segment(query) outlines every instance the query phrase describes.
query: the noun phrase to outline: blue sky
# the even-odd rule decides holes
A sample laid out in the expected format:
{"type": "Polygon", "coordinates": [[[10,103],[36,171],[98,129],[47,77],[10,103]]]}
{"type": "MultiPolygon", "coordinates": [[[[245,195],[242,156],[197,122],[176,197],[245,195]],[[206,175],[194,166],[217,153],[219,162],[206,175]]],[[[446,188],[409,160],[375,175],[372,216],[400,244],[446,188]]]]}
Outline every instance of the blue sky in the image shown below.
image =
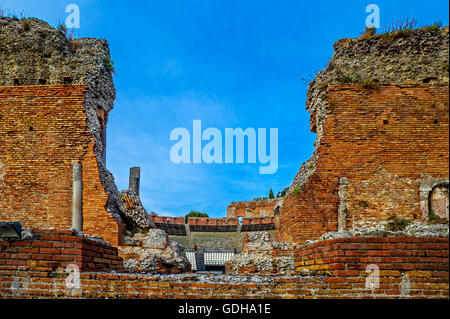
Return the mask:
{"type": "Polygon", "coordinates": [[[40,18],[55,26],[66,19],[65,6],[72,3],[80,5],[81,27],[75,31],[76,37],[92,37],[108,39],[116,71],[114,79],[117,92],[115,108],[110,114],[108,126],[107,166],[114,175],[119,189],[127,189],[129,168],[133,166],[141,166],[141,198],[146,209],[160,215],[183,216],[191,210],[203,211],[213,217],[221,217],[225,215],[227,205],[231,202],[267,196],[271,187],[276,194],[291,183],[300,166],[312,154],[315,135],[309,131],[309,113],[305,110],[306,88],[301,78],[308,78],[324,67],[333,54],[332,45],[336,40],[346,37],[357,37],[365,29],[366,5],[373,3],[380,7],[381,26],[388,24],[395,18],[415,17],[419,27],[439,21],[448,26],[449,1],[319,1],[239,1],[191,0],[140,1],[82,0],[78,1],[34,0],[0,0],[2,6],[12,12],[40,18]],[[259,175],[259,164],[175,164],[170,161],[170,149],[174,143],[169,140],[170,132],[177,127],[185,127],[192,133],[192,120],[201,119],[203,128],[215,127],[224,132],[225,128],[278,128],[278,145],[279,168],[275,175],[259,175]]]}

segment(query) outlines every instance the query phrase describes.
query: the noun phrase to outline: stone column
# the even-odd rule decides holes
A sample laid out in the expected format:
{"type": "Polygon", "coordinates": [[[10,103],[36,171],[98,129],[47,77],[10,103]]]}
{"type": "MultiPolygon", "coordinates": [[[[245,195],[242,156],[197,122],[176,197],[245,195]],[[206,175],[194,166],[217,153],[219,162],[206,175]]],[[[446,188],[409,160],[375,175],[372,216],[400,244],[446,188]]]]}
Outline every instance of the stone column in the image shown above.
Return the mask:
{"type": "Polygon", "coordinates": [[[134,192],[139,198],[140,179],[140,167],[132,167],[131,169],[130,167],[129,184],[129,188],[134,191],[134,192]]]}
{"type": "Polygon", "coordinates": [[[339,188],[338,195],[339,199],[338,216],[338,231],[341,232],[345,231],[347,227],[346,223],[347,213],[347,206],[346,208],[347,202],[348,180],[349,179],[345,177],[341,177],[339,181],[339,188]]]}
{"type": "Polygon", "coordinates": [[[78,231],[83,231],[82,222],[82,163],[74,163],[73,166],[73,175],[72,198],[72,227],[78,231]]]}

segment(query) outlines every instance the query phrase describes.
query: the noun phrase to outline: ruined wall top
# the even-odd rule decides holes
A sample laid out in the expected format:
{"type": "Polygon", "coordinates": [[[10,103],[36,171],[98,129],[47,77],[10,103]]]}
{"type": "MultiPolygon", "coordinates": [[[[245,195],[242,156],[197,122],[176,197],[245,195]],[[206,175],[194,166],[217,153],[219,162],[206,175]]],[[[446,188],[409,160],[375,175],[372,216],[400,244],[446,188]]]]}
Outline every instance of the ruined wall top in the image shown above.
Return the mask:
{"type": "Polygon", "coordinates": [[[312,114],[319,105],[315,101],[318,92],[322,92],[329,84],[353,83],[357,84],[386,83],[449,83],[449,26],[441,28],[426,27],[418,29],[393,32],[385,34],[362,35],[361,37],[352,39],[342,39],[334,43],[334,54],[326,69],[319,72],[309,86],[306,104],[312,114]]]}
{"type": "Polygon", "coordinates": [[[0,18],[0,85],[6,86],[17,85],[55,85],[67,83],[88,85],[90,89],[96,92],[103,108],[107,111],[112,110],[115,93],[111,71],[109,46],[106,40],[87,38],[73,40],[62,32],[52,27],[47,23],[35,18],[24,19],[8,18],[0,18]]]}
{"type": "Polygon", "coordinates": [[[310,113],[310,129],[317,134],[315,144],[315,150],[310,158],[302,165],[289,189],[288,194],[305,183],[316,169],[317,149],[320,145],[323,134],[323,124],[329,111],[329,106],[327,100],[327,90],[329,86],[343,83],[360,85],[366,88],[373,88],[379,84],[416,83],[449,83],[449,27],[430,26],[418,29],[397,31],[383,34],[374,34],[366,33],[357,38],[351,39],[342,39],[334,43],[334,55],[324,70],[319,71],[314,79],[310,82],[307,94],[306,107],[310,113]]]}

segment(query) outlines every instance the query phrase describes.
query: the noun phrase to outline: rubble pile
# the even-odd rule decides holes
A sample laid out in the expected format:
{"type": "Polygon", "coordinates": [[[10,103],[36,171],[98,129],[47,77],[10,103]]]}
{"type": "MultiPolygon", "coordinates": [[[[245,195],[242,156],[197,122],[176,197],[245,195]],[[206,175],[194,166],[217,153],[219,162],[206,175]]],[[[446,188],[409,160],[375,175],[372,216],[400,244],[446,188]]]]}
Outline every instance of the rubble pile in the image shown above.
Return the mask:
{"type": "Polygon", "coordinates": [[[141,232],[133,234],[129,233],[129,236],[124,236],[124,246],[119,246],[119,254],[123,259],[124,268],[131,272],[160,273],[181,273],[191,271],[191,266],[185,254],[183,246],[173,241],[169,240],[168,236],[163,230],[152,228],[145,232],[141,232]]]}

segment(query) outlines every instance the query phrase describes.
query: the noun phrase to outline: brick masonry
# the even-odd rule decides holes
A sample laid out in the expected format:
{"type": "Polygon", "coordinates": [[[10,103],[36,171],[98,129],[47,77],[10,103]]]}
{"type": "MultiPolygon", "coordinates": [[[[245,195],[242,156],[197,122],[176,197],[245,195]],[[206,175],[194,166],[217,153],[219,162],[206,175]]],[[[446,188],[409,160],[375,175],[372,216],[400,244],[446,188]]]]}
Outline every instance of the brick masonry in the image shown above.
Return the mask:
{"type": "Polygon", "coordinates": [[[33,229],[33,239],[29,240],[12,241],[0,240],[0,268],[4,270],[21,269],[29,271],[46,272],[50,273],[66,267],[69,265],[77,265],[81,271],[108,271],[112,270],[119,271],[123,270],[122,260],[118,255],[118,249],[106,243],[102,243],[88,238],[76,235],[72,230],[38,229],[33,229]]]}
{"type": "MultiPolygon", "coordinates": [[[[302,243],[309,239],[316,239],[325,232],[338,230],[337,215],[339,203],[338,191],[340,177],[347,177],[349,182],[347,195],[346,218],[347,229],[366,223],[386,220],[391,213],[413,220],[423,219],[420,203],[419,190],[422,182],[430,178],[439,179],[448,179],[449,173],[449,117],[448,84],[403,84],[381,85],[373,90],[352,84],[332,86],[327,92],[328,113],[323,126],[323,132],[314,171],[307,182],[287,195],[279,214],[275,216],[277,241],[289,241],[295,243],[302,243]]],[[[316,117],[312,113],[311,120],[316,117]]]]}
{"type": "Polygon", "coordinates": [[[250,279],[244,275],[253,269],[243,269],[243,276],[201,275],[189,274],[174,276],[122,273],[117,265],[117,248],[76,236],[68,231],[36,230],[38,239],[27,241],[0,241],[0,298],[161,298],[165,299],[182,298],[339,298],[448,298],[449,285],[448,268],[448,239],[431,238],[352,238],[328,240],[290,250],[273,251],[273,257],[285,256],[294,254],[298,274],[290,276],[257,276],[250,279]],[[62,268],[69,263],[77,263],[80,267],[80,287],[75,289],[66,287],[67,274],[62,268]],[[370,274],[365,271],[368,264],[376,264],[379,268],[379,287],[374,290],[367,288],[366,281],[370,274]],[[118,272],[101,271],[107,264],[118,272]]]}
{"type": "Polygon", "coordinates": [[[339,294],[357,290],[364,291],[369,277],[376,275],[379,286],[376,290],[376,294],[392,296],[402,296],[407,297],[420,296],[442,296],[448,298],[449,280],[449,241],[445,238],[387,237],[381,238],[349,238],[329,240],[294,249],[296,272],[310,272],[327,275],[330,282],[336,283],[335,288],[339,289],[339,294]]]}
{"type": "Polygon", "coordinates": [[[0,87],[0,171],[0,221],[21,222],[24,227],[35,227],[67,229],[71,228],[72,164],[81,161],[83,168],[83,231],[87,234],[102,237],[106,241],[117,246],[123,226],[105,209],[108,199],[108,195],[100,178],[98,162],[94,152],[95,140],[87,128],[87,117],[84,102],[87,86],[79,85],[34,86],[0,87]]]}
{"type": "Polygon", "coordinates": [[[274,210],[276,206],[281,204],[284,198],[280,197],[279,198],[267,199],[257,199],[250,201],[246,201],[234,202],[230,204],[227,208],[227,217],[246,217],[250,218],[255,217],[267,217],[274,216],[274,210]]]}

